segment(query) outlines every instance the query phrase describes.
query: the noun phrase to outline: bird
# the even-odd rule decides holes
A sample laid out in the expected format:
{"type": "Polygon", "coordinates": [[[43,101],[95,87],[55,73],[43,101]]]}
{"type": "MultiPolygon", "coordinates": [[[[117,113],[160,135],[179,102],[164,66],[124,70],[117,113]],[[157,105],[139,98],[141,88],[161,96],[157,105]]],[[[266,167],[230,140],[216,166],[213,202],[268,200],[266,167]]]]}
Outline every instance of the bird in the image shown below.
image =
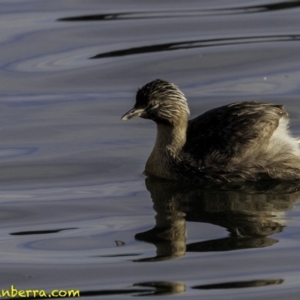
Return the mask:
{"type": "Polygon", "coordinates": [[[288,181],[300,180],[300,152],[297,138],[291,136],[289,130],[289,121],[288,114],[282,105],[252,101],[246,102],[236,102],[212,109],[189,121],[190,113],[187,100],[183,92],[173,83],[160,79],[156,79],[139,88],[136,94],[136,101],[134,107],[122,116],[121,120],[128,120],[136,116],[154,121],[157,126],[157,134],[154,147],[146,163],[144,174],[151,177],[180,181],[184,180],[201,182],[220,183],[256,182],[265,180],[288,181]]]}

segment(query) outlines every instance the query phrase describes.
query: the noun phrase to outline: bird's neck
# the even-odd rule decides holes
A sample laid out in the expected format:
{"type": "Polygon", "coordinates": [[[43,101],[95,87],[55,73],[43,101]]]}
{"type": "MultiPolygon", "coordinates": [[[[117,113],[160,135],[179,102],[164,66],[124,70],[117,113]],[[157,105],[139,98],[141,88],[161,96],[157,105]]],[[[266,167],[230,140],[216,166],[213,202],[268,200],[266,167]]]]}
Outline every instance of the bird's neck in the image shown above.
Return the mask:
{"type": "Polygon", "coordinates": [[[157,124],[157,135],[155,144],[151,154],[147,161],[145,170],[147,174],[170,179],[175,179],[171,167],[176,161],[186,141],[187,120],[176,126],[161,124],[157,124]]]}
{"type": "Polygon", "coordinates": [[[172,156],[177,156],[178,154],[182,149],[186,141],[186,132],[187,126],[184,124],[180,124],[180,126],[168,126],[170,125],[157,124],[157,135],[155,145],[153,151],[159,152],[159,153],[163,152],[172,156]]]}

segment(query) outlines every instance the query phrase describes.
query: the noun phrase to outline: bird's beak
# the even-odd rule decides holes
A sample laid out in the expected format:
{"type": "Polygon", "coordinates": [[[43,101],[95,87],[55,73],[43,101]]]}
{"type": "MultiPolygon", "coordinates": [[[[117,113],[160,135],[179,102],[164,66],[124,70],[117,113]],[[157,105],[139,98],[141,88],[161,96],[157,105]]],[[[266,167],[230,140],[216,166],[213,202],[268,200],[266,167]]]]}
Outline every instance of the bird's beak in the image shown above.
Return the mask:
{"type": "Polygon", "coordinates": [[[142,115],[145,109],[139,108],[133,108],[130,110],[121,117],[121,120],[128,120],[134,117],[138,117],[142,115]]]}

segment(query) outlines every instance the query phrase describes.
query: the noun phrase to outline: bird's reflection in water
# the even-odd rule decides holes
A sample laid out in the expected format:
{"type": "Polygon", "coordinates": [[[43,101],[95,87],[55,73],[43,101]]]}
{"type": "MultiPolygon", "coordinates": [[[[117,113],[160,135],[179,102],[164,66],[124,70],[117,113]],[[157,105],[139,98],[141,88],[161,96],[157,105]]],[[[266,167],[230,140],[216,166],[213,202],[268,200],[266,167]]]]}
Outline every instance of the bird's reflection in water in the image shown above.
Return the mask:
{"type": "Polygon", "coordinates": [[[243,185],[210,187],[202,187],[188,183],[181,183],[149,178],[145,182],[154,204],[156,224],[154,228],[145,232],[136,234],[135,239],[156,245],[156,257],[139,259],[134,261],[154,261],[171,259],[181,257],[187,252],[225,251],[273,246],[278,240],[268,236],[282,231],[285,226],[285,212],[291,210],[300,197],[300,183],[281,183],[267,182],[254,185],[247,184],[243,185]],[[226,228],[229,233],[228,237],[219,239],[203,241],[186,245],[186,221],[210,223],[226,228]]]}

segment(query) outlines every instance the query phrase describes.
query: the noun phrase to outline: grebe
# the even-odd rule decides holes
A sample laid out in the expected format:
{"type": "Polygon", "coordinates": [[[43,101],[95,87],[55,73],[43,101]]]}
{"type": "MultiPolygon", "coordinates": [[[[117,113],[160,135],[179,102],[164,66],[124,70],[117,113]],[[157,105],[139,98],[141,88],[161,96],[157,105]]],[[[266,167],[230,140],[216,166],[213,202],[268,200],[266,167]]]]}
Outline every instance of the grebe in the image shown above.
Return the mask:
{"type": "Polygon", "coordinates": [[[189,110],[185,96],[175,84],[166,81],[157,79],[137,90],[135,106],[123,116],[122,121],[137,117],[153,120],[157,125],[157,135],[154,147],[146,163],[145,174],[151,176],[173,180],[192,180],[217,183],[222,182],[234,182],[268,180],[292,181],[300,179],[300,154],[297,139],[290,135],[288,129],[288,115],[282,105],[252,102],[246,102],[234,103],[213,109],[189,121],[189,110]]]}

